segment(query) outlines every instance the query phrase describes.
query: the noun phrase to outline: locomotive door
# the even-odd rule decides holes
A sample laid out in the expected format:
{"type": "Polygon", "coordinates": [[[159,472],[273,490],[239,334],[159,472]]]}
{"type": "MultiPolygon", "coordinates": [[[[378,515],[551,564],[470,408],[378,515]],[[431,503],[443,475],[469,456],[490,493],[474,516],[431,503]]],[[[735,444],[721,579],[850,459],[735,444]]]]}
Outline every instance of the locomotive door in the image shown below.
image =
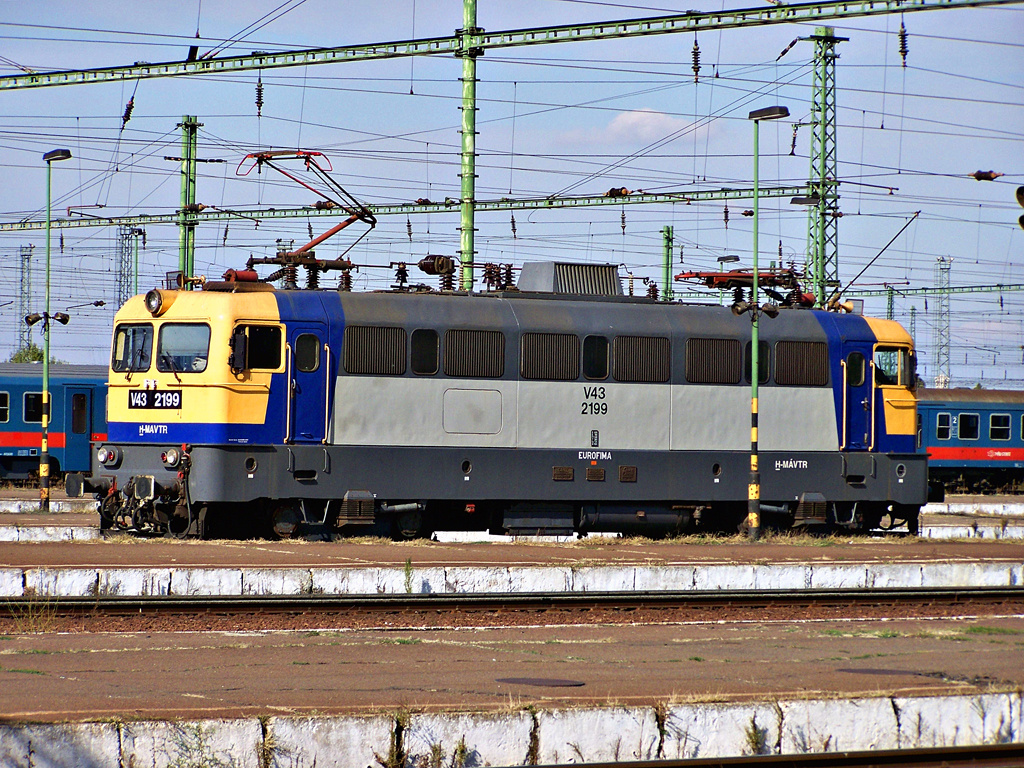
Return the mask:
{"type": "Polygon", "coordinates": [[[323,443],[326,437],[326,428],[328,380],[330,366],[329,349],[324,342],[326,335],[325,327],[319,324],[290,325],[288,333],[289,398],[286,423],[286,441],[301,443],[323,443]]]}
{"type": "Polygon", "coordinates": [[[69,386],[64,388],[63,420],[65,443],[62,471],[79,471],[88,470],[90,463],[90,447],[92,416],[92,391],[86,387],[69,386]]]}
{"type": "Polygon", "coordinates": [[[874,406],[872,400],[873,389],[872,384],[873,378],[870,345],[865,345],[863,349],[847,349],[846,357],[842,362],[843,378],[843,433],[841,437],[841,450],[854,451],[871,450],[873,441],[872,428],[874,406]]]}

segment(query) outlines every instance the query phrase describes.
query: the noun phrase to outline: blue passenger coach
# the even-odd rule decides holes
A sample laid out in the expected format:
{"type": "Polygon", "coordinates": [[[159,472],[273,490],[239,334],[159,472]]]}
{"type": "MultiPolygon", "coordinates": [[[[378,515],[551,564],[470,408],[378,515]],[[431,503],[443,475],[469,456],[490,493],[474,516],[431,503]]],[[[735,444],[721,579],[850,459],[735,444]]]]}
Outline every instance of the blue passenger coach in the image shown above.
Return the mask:
{"type": "MultiPolygon", "coordinates": [[[[88,471],[91,459],[90,442],[107,440],[106,412],[107,370],[106,366],[51,364],[49,374],[49,387],[51,402],[51,416],[48,428],[48,447],[51,463],[51,473],[88,471]]],[[[42,365],[38,363],[0,363],[0,479],[25,479],[38,474],[42,415],[42,365]]]]}
{"type": "Polygon", "coordinates": [[[1024,485],[1024,392],[1008,390],[968,389],[920,389],[918,393],[919,441],[922,450],[929,455],[929,479],[942,483],[950,491],[1019,491],[1024,485]]]}

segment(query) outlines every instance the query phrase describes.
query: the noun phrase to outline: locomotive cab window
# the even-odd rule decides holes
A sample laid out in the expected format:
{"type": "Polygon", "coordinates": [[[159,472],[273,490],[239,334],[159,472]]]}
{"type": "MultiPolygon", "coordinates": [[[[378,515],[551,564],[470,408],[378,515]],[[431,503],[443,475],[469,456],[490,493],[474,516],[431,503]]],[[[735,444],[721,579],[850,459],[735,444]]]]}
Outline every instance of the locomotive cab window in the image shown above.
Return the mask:
{"type": "Polygon", "coordinates": [[[9,420],[9,392],[0,392],[0,423],[7,423],[9,420]]]}
{"type": "Polygon", "coordinates": [[[989,435],[990,439],[1003,441],[1010,440],[1011,436],[1011,419],[1009,414],[990,414],[989,435]]]}
{"type": "Polygon", "coordinates": [[[277,370],[281,367],[282,331],[279,326],[253,325],[237,325],[232,333],[229,366],[233,371],[250,370],[277,370]]]}
{"type": "Polygon", "coordinates": [[[875,378],[876,384],[883,386],[903,386],[909,388],[913,382],[910,349],[902,347],[876,346],[874,354],[875,378]]]}
{"type": "Polygon", "coordinates": [[[584,338],[583,345],[583,373],[585,378],[592,380],[604,380],[608,377],[609,345],[607,337],[593,335],[589,335],[584,338]]]}
{"type": "Polygon", "coordinates": [[[157,353],[157,370],[176,374],[187,373],[198,373],[206,370],[208,361],[210,337],[210,328],[207,324],[191,323],[166,323],[160,329],[157,353]]]}
{"type": "Polygon", "coordinates": [[[411,366],[414,374],[423,375],[434,375],[438,372],[439,338],[438,333],[432,329],[418,329],[413,331],[411,338],[411,366]]]}
{"type": "Polygon", "coordinates": [[[111,367],[114,372],[133,372],[146,371],[150,369],[153,340],[153,325],[148,324],[119,324],[115,330],[111,367]]]}
{"type": "Polygon", "coordinates": [[[305,333],[298,336],[295,342],[295,364],[298,371],[307,373],[314,372],[319,368],[320,356],[320,345],[319,338],[313,334],[305,333]]]}
{"type": "Polygon", "coordinates": [[[957,420],[958,426],[958,438],[962,440],[977,440],[979,437],[979,423],[980,421],[979,414],[973,413],[960,413],[957,420]]]}
{"type": "Polygon", "coordinates": [[[41,392],[25,392],[23,399],[23,420],[27,423],[41,423],[43,410],[43,401],[41,392]]]}
{"type": "Polygon", "coordinates": [[[938,413],[936,417],[936,438],[940,440],[948,440],[951,436],[951,413],[938,413]]]}

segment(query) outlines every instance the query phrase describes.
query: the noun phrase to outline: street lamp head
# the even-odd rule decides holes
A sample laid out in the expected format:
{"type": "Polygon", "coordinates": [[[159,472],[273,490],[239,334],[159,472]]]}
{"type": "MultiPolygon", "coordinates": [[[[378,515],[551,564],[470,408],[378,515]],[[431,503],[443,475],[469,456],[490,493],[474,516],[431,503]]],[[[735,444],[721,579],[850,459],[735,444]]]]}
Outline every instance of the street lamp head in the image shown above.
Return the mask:
{"type": "Polygon", "coordinates": [[[787,107],[783,106],[771,106],[752,111],[748,114],[748,119],[756,121],[778,119],[788,117],[790,113],[787,107]]]}
{"type": "Polygon", "coordinates": [[[48,163],[55,161],[66,160],[72,157],[70,150],[61,148],[63,149],[55,149],[48,152],[43,155],[43,160],[48,163]]]}
{"type": "Polygon", "coordinates": [[[816,194],[805,196],[799,196],[791,198],[790,204],[796,205],[817,206],[820,202],[820,197],[816,194]]]}
{"type": "Polygon", "coordinates": [[[25,319],[26,324],[31,327],[37,323],[42,319],[42,315],[38,313],[33,313],[26,316],[25,319]]]}

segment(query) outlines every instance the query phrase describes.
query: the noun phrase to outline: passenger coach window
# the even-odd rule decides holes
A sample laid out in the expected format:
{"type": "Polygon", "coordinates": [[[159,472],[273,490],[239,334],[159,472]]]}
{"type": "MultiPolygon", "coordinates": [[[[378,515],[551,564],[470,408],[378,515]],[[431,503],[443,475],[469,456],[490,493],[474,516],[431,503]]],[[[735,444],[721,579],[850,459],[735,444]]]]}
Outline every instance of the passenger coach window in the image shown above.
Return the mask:
{"type": "Polygon", "coordinates": [[[298,371],[303,372],[314,372],[319,368],[320,354],[320,345],[319,338],[313,334],[301,334],[296,338],[295,347],[295,364],[298,371]]]}
{"type": "Polygon", "coordinates": [[[121,323],[115,330],[111,367],[114,372],[125,372],[146,371],[150,369],[153,339],[153,327],[149,324],[126,325],[121,323]]]}
{"type": "Polygon", "coordinates": [[[523,333],[521,341],[520,369],[523,379],[574,380],[579,379],[580,367],[580,339],[574,334],[550,333],[531,333],[523,333]]]}
{"type": "Polygon", "coordinates": [[[9,420],[9,392],[0,392],[0,423],[7,423],[9,420]]]}
{"type": "Polygon", "coordinates": [[[157,369],[162,372],[183,373],[202,372],[207,368],[210,337],[210,327],[205,324],[168,323],[163,325],[160,330],[157,354],[157,369]]]}
{"type": "Polygon", "coordinates": [[[71,424],[72,432],[76,434],[83,434],[87,432],[88,428],[88,399],[86,394],[82,393],[77,393],[72,395],[72,415],[71,424]]]}
{"type": "Polygon", "coordinates": [[[979,414],[960,413],[958,417],[958,438],[962,440],[976,440],[979,436],[979,414]]]}
{"type": "Polygon", "coordinates": [[[936,437],[940,440],[948,440],[951,436],[951,413],[938,413],[936,420],[936,437]]]}
{"type": "Polygon", "coordinates": [[[1009,440],[1011,436],[1011,420],[1009,414],[990,414],[989,436],[991,440],[1009,440]]]}
{"type": "Polygon", "coordinates": [[[874,358],[876,383],[880,385],[899,385],[910,387],[912,383],[912,374],[909,349],[896,347],[884,347],[880,346],[875,349],[874,358]]]}
{"type": "Polygon", "coordinates": [[[605,380],[608,375],[609,346],[608,339],[603,336],[590,335],[584,338],[583,347],[583,373],[585,378],[593,380],[605,380]]]}
{"type": "Polygon", "coordinates": [[[418,329],[412,332],[411,343],[411,364],[413,373],[421,375],[433,375],[437,373],[438,369],[439,336],[435,330],[429,329],[418,329]]]}
{"type": "Polygon", "coordinates": [[[28,392],[24,394],[23,405],[24,421],[27,423],[41,423],[42,419],[42,392],[28,392]]]}
{"type": "Polygon", "coordinates": [[[361,374],[400,375],[405,373],[406,364],[407,335],[404,328],[393,326],[363,326],[351,325],[346,327],[344,334],[344,368],[347,373],[361,374]]]}

